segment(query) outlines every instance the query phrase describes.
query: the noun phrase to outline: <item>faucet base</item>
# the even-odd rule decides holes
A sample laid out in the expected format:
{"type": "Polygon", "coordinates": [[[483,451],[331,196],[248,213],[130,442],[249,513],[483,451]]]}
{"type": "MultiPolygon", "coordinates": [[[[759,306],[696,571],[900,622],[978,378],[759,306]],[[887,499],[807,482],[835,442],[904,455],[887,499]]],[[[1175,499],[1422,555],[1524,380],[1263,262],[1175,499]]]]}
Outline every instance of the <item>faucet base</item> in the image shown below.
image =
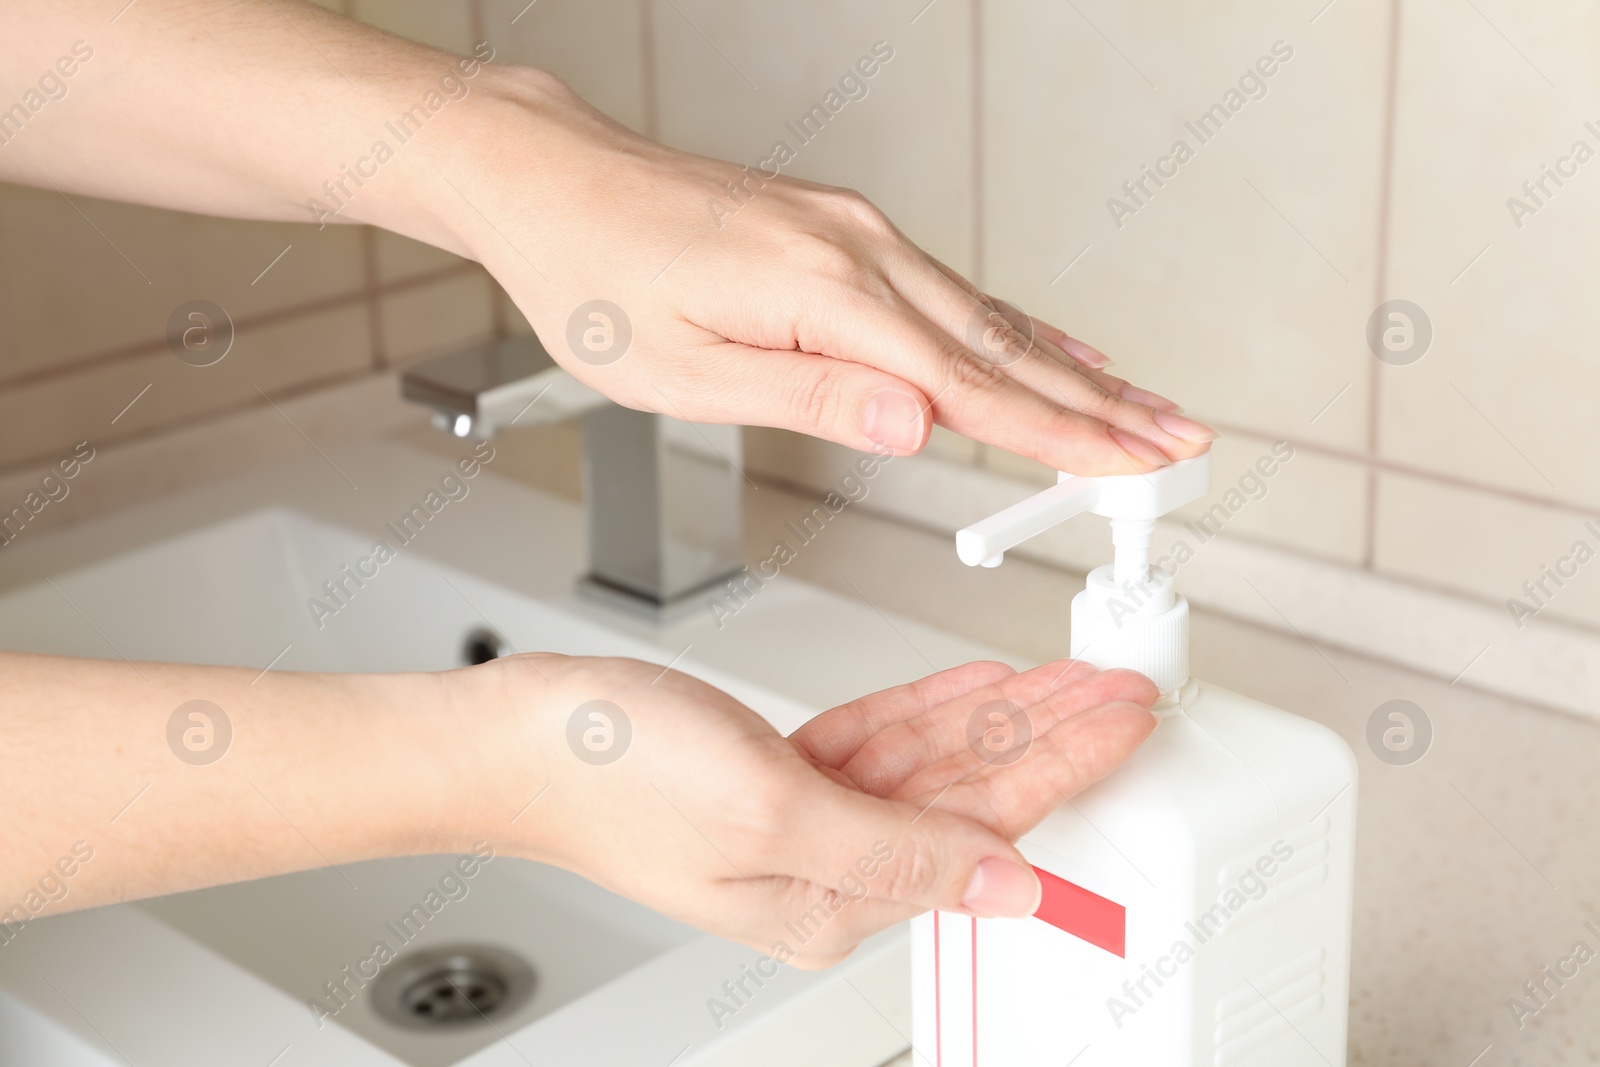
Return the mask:
{"type": "Polygon", "coordinates": [[[664,626],[680,621],[700,611],[710,612],[708,595],[725,586],[728,581],[741,572],[736,570],[720,575],[665,602],[606,581],[589,574],[578,581],[577,588],[580,596],[588,601],[619,610],[636,618],[664,626]]]}

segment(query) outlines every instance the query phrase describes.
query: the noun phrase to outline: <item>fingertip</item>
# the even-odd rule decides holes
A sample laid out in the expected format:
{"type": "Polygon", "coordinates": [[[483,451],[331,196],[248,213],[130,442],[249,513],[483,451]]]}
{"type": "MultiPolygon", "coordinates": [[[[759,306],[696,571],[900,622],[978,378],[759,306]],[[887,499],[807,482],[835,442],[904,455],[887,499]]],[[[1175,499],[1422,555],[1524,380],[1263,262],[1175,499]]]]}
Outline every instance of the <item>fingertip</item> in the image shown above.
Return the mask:
{"type": "Polygon", "coordinates": [[[1030,864],[1010,857],[988,856],[979,861],[970,878],[961,903],[961,911],[980,918],[1024,918],[1037,911],[1042,898],[1042,884],[1030,864]]]}
{"type": "Polygon", "coordinates": [[[1143,473],[1172,464],[1172,459],[1151,442],[1118,427],[1107,427],[1107,433],[1134,468],[1134,472],[1143,473]]]}
{"type": "Polygon", "coordinates": [[[970,662],[957,669],[972,677],[980,677],[986,680],[999,681],[1013,676],[1018,673],[1016,669],[1010,665],[997,660],[980,660],[970,662]]]}
{"type": "Polygon", "coordinates": [[[1218,436],[1217,430],[1196,420],[1181,415],[1174,411],[1157,411],[1153,416],[1155,422],[1162,430],[1171,435],[1191,444],[1208,444],[1218,436]]]}
{"type": "Polygon", "coordinates": [[[802,954],[793,956],[787,961],[789,966],[805,971],[820,971],[830,969],[849,958],[856,951],[853,947],[843,952],[832,954],[802,954]]]}
{"type": "Polygon", "coordinates": [[[1126,721],[1133,729],[1135,737],[1134,749],[1153,732],[1159,720],[1149,706],[1136,701],[1114,701],[1104,706],[1106,712],[1126,721]]]}
{"type": "Polygon", "coordinates": [[[931,434],[931,409],[921,394],[904,386],[880,389],[868,399],[862,411],[861,432],[869,443],[896,456],[915,454],[925,446],[931,434]]]}
{"type": "Polygon", "coordinates": [[[1142,673],[1128,668],[1113,668],[1102,672],[1107,680],[1116,684],[1118,693],[1127,695],[1129,702],[1140,702],[1147,708],[1160,697],[1160,690],[1150,678],[1142,673]]]}

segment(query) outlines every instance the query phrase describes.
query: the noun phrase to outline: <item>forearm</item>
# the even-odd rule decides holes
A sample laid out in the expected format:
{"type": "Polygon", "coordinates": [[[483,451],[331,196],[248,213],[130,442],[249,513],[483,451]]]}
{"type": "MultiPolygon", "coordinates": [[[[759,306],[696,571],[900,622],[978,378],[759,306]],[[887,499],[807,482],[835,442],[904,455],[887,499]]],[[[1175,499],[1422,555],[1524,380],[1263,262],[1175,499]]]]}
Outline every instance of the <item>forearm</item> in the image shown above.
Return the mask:
{"type": "MultiPolygon", "coordinates": [[[[506,825],[519,802],[493,791],[504,776],[491,773],[508,747],[508,739],[480,737],[492,716],[493,688],[479,700],[474,672],[378,675],[294,674],[229,668],[87,660],[0,653],[0,741],[8,766],[0,781],[0,803],[8,828],[0,862],[0,919],[15,922],[18,904],[30,916],[380,856],[469,851],[488,825],[506,825]],[[226,715],[227,726],[202,706],[202,719],[174,712],[194,700],[210,701],[226,715]]],[[[539,765],[517,751],[522,773],[537,778],[539,765]]]]}
{"type": "Polygon", "coordinates": [[[398,38],[300,0],[141,0],[117,16],[122,2],[22,0],[0,7],[0,86],[0,178],[49,188],[200,213],[276,220],[375,223],[464,254],[471,251],[456,235],[459,206],[443,202],[438,176],[448,161],[466,158],[490,97],[525,97],[541,83],[558,84],[535,71],[495,69],[487,46],[466,59],[398,38]]]}

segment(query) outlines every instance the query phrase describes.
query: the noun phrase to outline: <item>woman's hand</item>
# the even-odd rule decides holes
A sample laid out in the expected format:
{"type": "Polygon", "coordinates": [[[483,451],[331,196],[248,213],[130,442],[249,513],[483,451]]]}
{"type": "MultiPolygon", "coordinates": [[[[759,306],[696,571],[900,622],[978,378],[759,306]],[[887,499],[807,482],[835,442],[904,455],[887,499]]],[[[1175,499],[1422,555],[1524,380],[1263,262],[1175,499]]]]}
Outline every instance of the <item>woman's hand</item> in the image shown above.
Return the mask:
{"type": "MultiPolygon", "coordinates": [[[[860,195],[672,150],[638,136],[593,110],[547,73],[498,63],[485,45],[469,60],[408,42],[300,1],[144,0],[75,78],[72,103],[0,156],[0,176],[62,190],[240,217],[372,223],[479,259],[514,298],[555,357],[583,381],[622,404],[693,420],[779,426],[864,449],[883,444],[903,454],[922,448],[934,423],[1074,474],[1121,474],[1150,469],[1204,451],[1214,433],[1177,413],[1177,405],[1104,372],[1107,361],[1096,349],[977,290],[963,277],[924,254],[860,195]],[[395,133],[396,114],[426,123],[408,136],[395,133]]],[[[51,71],[63,43],[110,34],[98,6],[78,0],[14,0],[0,25],[0,61],[8,70],[51,71]]]]}
{"type": "Polygon", "coordinates": [[[637,661],[536,655],[506,659],[479,669],[512,717],[482,784],[502,802],[483,809],[476,835],[504,842],[496,824],[515,834],[508,849],[563,866],[693,925],[806,967],[831,965],[871,934],[933,907],[985,916],[1024,916],[1038,907],[1039,882],[1012,842],[1065,800],[1120,764],[1153,728],[1154,686],[1140,675],[1063,661],[1018,674],[1000,663],[974,663],[858,700],[821,715],[787,739],[727,694],[686,675],[637,661]],[[540,799],[511,825],[505,819],[535,794],[540,799]],[[998,742],[987,735],[998,724],[1012,729],[998,742]]]}
{"type": "Polygon", "coordinates": [[[1038,906],[1039,882],[1012,843],[1058,805],[1117,766],[1153,728],[1154,686],[1137,674],[1064,661],[1019,673],[997,663],[970,664],[830,710],[785,739],[756,713],[703,681],[636,660],[527,655],[444,673],[335,675],[165,664],[67,659],[0,652],[0,734],[15,765],[0,781],[0,806],[29,828],[0,858],[2,899],[20,901],[74,841],[92,853],[65,893],[29,906],[29,916],[372,858],[479,850],[559,864],[681,920],[803,966],[826,966],[871,934],[931,907],[987,916],[1027,916],[1038,906]],[[173,737],[174,708],[198,707],[231,723],[214,757],[185,759],[173,737]]]}
{"type": "Polygon", "coordinates": [[[575,375],[619,403],[695,421],[770,424],[864,449],[880,444],[903,454],[922,448],[934,423],[1075,474],[1127,474],[1204,452],[1214,432],[1177,413],[1177,405],[1101,370],[1109,361],[1092,347],[977,290],[969,281],[921,251],[860,195],[688,154],[644,140],[592,109],[548,75],[528,69],[486,69],[476,107],[423,194],[464,246],[506,287],[554,356],[575,375]]]}
{"type": "MultiPolygon", "coordinates": [[[[235,216],[375,224],[480,260],[513,297],[555,357],[583,381],[622,404],[691,420],[780,426],[866,450],[878,444],[904,454],[923,447],[934,423],[1074,474],[1142,472],[1203,451],[1214,434],[1166,400],[1104,372],[1108,360],[1093,348],[975,289],[967,280],[922,252],[860,195],[688,154],[647,141],[596,112],[545,72],[498,63],[485,45],[467,60],[394,37],[302,1],[144,0],[75,78],[74,101],[0,157],[0,176],[60,190],[235,216]],[[412,134],[395,132],[396,115],[413,115],[412,134]]],[[[0,60],[9,70],[50,71],[63,43],[110,34],[98,6],[77,0],[13,0],[0,27],[0,60]]]]}

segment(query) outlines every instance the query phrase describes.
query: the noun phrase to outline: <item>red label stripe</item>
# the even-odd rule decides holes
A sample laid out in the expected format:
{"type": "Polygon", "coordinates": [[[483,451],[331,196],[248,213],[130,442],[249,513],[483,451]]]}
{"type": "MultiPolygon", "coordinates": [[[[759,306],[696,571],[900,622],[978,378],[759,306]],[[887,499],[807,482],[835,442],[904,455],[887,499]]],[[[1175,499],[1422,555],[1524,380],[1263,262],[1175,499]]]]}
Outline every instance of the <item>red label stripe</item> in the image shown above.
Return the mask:
{"type": "Polygon", "coordinates": [[[1034,867],[1042,885],[1042,901],[1034,916],[1065,932],[1125,959],[1126,912],[1123,906],[1041,869],[1034,867]]]}

